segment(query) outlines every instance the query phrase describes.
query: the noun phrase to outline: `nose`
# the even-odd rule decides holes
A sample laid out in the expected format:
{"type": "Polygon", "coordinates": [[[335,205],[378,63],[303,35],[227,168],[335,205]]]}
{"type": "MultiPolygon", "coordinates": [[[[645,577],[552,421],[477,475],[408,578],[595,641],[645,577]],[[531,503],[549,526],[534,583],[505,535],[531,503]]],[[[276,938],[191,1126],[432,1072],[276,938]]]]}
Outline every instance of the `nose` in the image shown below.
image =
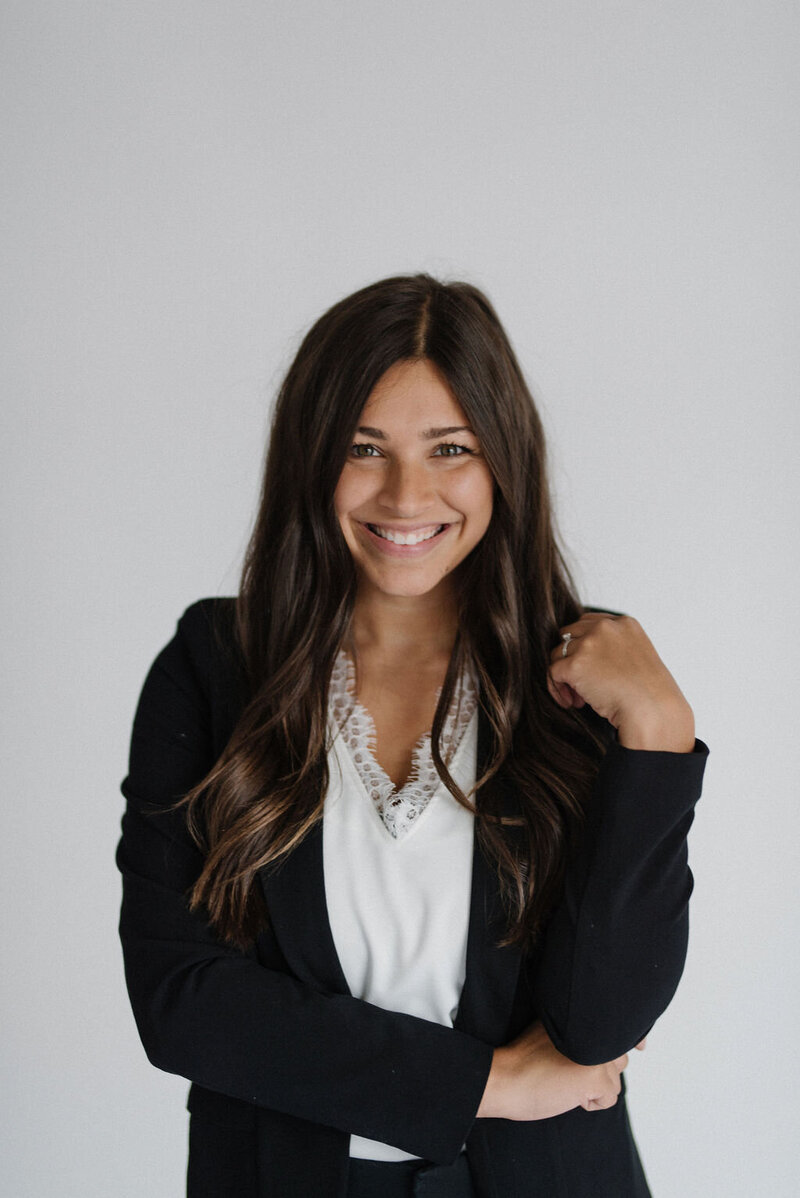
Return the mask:
{"type": "Polygon", "coordinates": [[[422,464],[394,460],[386,472],[377,501],[386,509],[399,517],[410,518],[424,513],[435,498],[430,476],[422,464]]]}

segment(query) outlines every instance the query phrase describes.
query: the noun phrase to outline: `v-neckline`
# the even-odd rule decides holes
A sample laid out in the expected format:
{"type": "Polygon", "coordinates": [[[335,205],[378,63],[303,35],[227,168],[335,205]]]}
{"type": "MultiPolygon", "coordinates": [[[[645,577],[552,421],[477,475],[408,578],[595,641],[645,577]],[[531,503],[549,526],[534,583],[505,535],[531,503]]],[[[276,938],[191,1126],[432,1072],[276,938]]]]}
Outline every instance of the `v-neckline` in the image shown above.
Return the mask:
{"type": "MultiPolygon", "coordinates": [[[[329,710],[335,730],[339,732],[350,761],[385,829],[393,839],[401,839],[414,827],[442,784],[432,760],[430,731],[423,733],[413,745],[410,771],[403,785],[398,788],[376,758],[377,737],[373,716],[356,695],[355,663],[344,649],[339,649],[330,682],[329,710]]],[[[452,764],[477,705],[477,690],[474,679],[468,675],[457,690],[453,706],[446,719],[443,734],[445,757],[452,764]]]]}

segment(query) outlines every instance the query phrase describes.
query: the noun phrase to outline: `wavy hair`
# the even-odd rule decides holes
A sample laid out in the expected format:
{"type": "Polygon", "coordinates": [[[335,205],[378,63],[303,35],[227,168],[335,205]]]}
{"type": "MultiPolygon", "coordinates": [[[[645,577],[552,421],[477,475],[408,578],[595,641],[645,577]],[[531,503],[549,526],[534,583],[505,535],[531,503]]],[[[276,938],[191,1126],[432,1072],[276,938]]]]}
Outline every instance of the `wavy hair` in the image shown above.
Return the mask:
{"type": "Polygon", "coordinates": [[[560,625],[577,619],[582,610],[554,535],[541,422],[511,345],[488,298],[474,286],[418,274],[381,280],[338,302],[317,321],[304,338],[277,396],[258,510],[245,558],[234,619],[243,683],[243,711],[220,758],[206,777],[184,797],[190,829],[205,855],[204,867],[190,894],[192,908],[204,907],[221,937],[243,949],[250,945],[266,917],[256,871],[279,864],[321,818],[327,785],[327,710],[329,681],[335,657],[348,634],[356,591],[356,571],[334,510],[334,494],[362,409],[379,379],[397,362],[427,359],[436,366],[468,418],[495,481],[493,513],[486,534],[454,573],[459,618],[457,635],[435,714],[430,743],[437,772],[455,799],[476,812],[478,837],[498,873],[508,918],[507,943],[532,944],[559,893],[564,868],[604,746],[585,715],[557,707],[546,690],[546,671],[560,625]],[[461,670],[469,665],[477,674],[481,707],[492,734],[486,767],[467,796],[451,778],[441,754],[440,736],[461,670]],[[516,815],[510,818],[495,778],[500,773],[518,797],[516,815]]]}

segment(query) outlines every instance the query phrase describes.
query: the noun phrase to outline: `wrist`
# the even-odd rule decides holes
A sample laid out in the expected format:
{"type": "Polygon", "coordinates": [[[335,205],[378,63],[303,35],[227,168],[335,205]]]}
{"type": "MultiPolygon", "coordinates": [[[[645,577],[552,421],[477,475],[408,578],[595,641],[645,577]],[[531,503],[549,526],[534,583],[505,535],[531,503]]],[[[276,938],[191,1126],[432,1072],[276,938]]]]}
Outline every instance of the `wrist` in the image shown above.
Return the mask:
{"type": "Polygon", "coordinates": [[[484,1091],[476,1114],[476,1118],[503,1118],[502,1096],[507,1070],[509,1047],[504,1046],[493,1049],[492,1062],[484,1091]]]}
{"type": "Polygon", "coordinates": [[[635,750],[662,751],[681,753],[693,752],[695,741],[695,730],[693,710],[682,695],[677,699],[667,702],[657,702],[650,705],[639,704],[631,715],[622,719],[617,728],[618,741],[623,747],[635,750]]]}

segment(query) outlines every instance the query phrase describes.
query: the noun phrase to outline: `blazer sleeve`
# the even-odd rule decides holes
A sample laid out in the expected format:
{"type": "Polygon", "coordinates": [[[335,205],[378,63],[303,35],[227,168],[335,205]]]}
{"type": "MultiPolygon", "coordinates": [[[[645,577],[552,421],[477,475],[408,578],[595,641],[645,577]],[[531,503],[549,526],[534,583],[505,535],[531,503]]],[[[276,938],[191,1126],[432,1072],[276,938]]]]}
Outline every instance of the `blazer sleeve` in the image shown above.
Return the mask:
{"type": "Polygon", "coordinates": [[[203,916],[189,911],[187,893],[202,867],[202,859],[186,828],[185,809],[171,810],[172,803],[203,777],[213,763],[209,685],[203,674],[207,655],[196,653],[199,622],[195,604],[180,619],[176,635],[155,659],[144,684],[134,721],[128,774],[121,787],[127,801],[117,855],[123,883],[120,931],[129,997],[146,1054],[155,1066],[232,1097],[382,1142],[443,1164],[455,1158],[471,1128],[491,1066],[492,1047],[459,1031],[408,1015],[387,1011],[350,996],[320,992],[287,973],[263,967],[254,953],[239,952],[219,940],[203,916]]]}
{"type": "Polygon", "coordinates": [[[688,937],[688,905],[694,882],[688,864],[687,837],[701,789],[708,748],[699,740],[690,754],[627,749],[614,741],[605,756],[593,791],[586,837],[567,874],[563,898],[548,924],[537,982],[537,1008],[551,1038],[561,1053],[582,1064],[599,1064],[626,1053],[645,1036],[672,999],[684,967],[688,937]]]}

